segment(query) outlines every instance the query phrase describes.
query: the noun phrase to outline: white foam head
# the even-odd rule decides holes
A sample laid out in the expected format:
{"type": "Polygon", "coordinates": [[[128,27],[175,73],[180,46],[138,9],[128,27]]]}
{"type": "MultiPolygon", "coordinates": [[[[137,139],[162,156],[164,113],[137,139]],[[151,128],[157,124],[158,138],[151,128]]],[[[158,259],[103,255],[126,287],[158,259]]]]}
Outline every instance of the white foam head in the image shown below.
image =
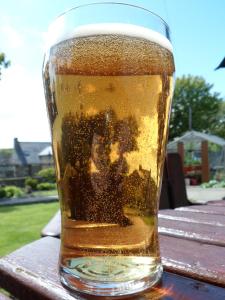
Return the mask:
{"type": "Polygon", "coordinates": [[[140,38],[148,40],[156,43],[167,49],[172,52],[173,50],[171,42],[167,38],[161,34],[153,30],[140,26],[130,24],[116,23],[102,23],[98,24],[92,24],[84,25],[74,28],[74,30],[69,32],[65,32],[65,31],[60,34],[60,30],[57,30],[57,26],[52,27],[49,32],[50,36],[49,42],[51,46],[63,41],[73,38],[80,37],[85,37],[97,35],[103,35],[110,34],[121,35],[140,38]]]}

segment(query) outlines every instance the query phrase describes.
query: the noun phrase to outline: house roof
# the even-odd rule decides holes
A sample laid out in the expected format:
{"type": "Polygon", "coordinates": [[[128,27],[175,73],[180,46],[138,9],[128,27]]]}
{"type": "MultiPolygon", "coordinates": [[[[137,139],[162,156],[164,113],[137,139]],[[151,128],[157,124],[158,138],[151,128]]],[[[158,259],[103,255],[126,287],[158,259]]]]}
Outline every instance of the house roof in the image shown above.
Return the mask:
{"type": "Polygon", "coordinates": [[[15,150],[13,154],[13,163],[16,164],[20,164],[24,165],[29,164],[39,164],[40,162],[39,153],[52,144],[49,142],[20,142],[16,139],[14,139],[14,148],[15,150]]]}
{"type": "Polygon", "coordinates": [[[39,156],[44,156],[53,155],[52,148],[52,146],[48,146],[42,150],[39,154],[39,156]]]}
{"type": "Polygon", "coordinates": [[[21,142],[20,145],[24,154],[25,157],[28,164],[37,164],[40,162],[38,154],[45,148],[50,145],[50,143],[40,142],[21,142]]]}

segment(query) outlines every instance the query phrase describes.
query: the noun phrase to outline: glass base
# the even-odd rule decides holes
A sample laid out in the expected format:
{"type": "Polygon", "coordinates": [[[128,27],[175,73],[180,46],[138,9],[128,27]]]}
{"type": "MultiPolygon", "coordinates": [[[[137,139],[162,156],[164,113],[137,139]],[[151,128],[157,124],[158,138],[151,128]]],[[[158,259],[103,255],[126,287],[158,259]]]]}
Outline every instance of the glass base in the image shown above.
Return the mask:
{"type": "Polygon", "coordinates": [[[118,296],[134,294],[149,288],[154,285],[160,280],[162,273],[162,265],[154,259],[149,257],[123,256],[103,256],[99,257],[84,257],[73,259],[69,259],[67,262],[67,266],[60,266],[61,283],[70,290],[74,291],[78,291],[83,293],[101,296],[118,296]]]}

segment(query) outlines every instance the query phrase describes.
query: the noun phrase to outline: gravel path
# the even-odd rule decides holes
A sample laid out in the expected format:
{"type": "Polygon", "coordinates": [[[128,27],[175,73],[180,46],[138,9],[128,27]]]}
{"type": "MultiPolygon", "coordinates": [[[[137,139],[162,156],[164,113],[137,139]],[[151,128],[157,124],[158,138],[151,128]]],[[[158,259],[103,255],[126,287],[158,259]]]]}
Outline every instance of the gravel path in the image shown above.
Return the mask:
{"type": "Polygon", "coordinates": [[[224,197],[225,199],[225,188],[203,188],[199,186],[187,186],[187,195],[190,202],[195,203],[205,203],[209,201],[213,201],[222,200],[224,197]]]}
{"type": "Polygon", "coordinates": [[[55,196],[37,197],[32,197],[9,199],[1,199],[0,202],[0,206],[6,206],[19,205],[28,204],[41,203],[45,203],[54,202],[58,201],[58,197],[56,194],[55,196]]]}

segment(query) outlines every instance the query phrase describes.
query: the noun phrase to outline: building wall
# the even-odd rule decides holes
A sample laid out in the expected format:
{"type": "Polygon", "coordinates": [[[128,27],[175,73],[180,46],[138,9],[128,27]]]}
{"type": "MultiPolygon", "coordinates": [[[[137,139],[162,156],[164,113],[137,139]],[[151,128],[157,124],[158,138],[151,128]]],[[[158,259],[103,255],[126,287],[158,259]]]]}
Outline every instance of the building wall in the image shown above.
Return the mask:
{"type": "Polygon", "coordinates": [[[42,164],[29,165],[23,166],[17,166],[16,171],[16,177],[24,177],[31,176],[31,177],[36,175],[39,171],[45,168],[48,168],[53,166],[53,164],[46,164],[42,163],[42,164]]]}
{"type": "Polygon", "coordinates": [[[15,175],[15,166],[13,165],[0,165],[0,178],[14,177],[15,175]]]}
{"type": "Polygon", "coordinates": [[[39,156],[41,166],[42,165],[54,166],[53,165],[53,157],[51,155],[48,155],[44,156],[39,156]]]}
{"type": "Polygon", "coordinates": [[[48,161],[44,161],[44,162],[40,164],[30,165],[24,165],[26,166],[20,165],[0,165],[0,178],[7,178],[22,177],[35,176],[38,172],[39,171],[45,168],[53,167],[53,162],[48,161]]]}

